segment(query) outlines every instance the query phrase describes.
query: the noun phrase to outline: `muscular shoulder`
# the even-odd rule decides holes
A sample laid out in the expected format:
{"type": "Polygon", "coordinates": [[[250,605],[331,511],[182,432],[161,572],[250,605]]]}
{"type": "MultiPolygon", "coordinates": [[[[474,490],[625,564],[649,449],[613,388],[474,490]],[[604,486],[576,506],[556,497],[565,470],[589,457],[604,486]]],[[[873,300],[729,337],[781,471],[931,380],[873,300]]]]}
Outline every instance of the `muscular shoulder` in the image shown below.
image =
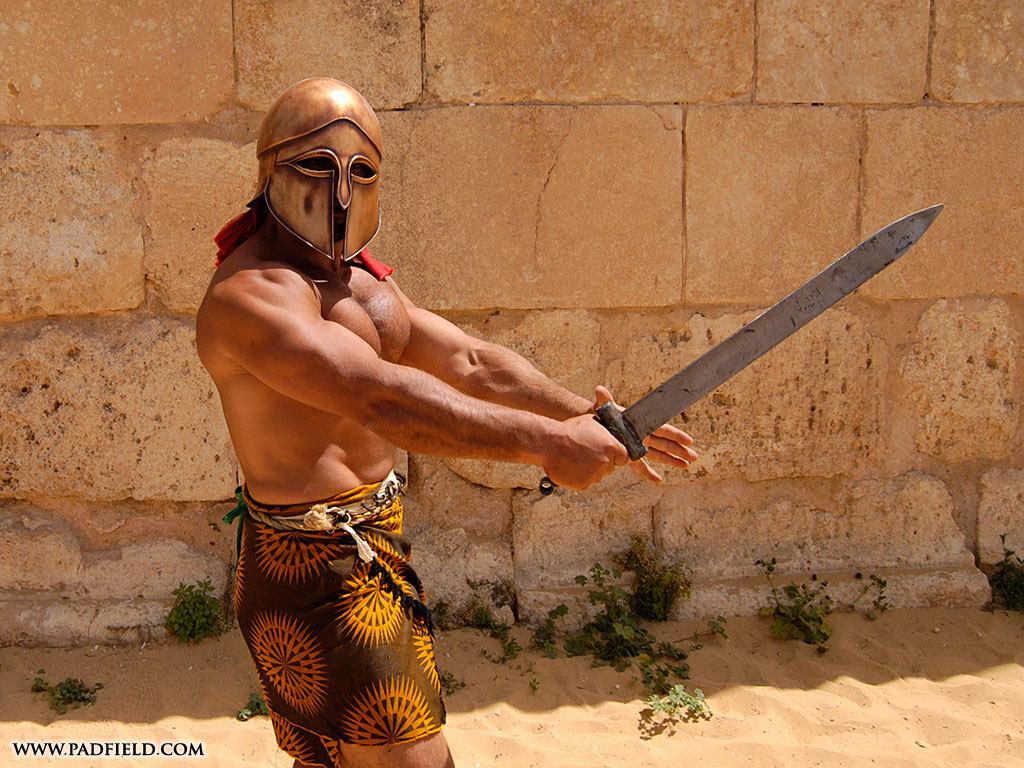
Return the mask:
{"type": "Polygon", "coordinates": [[[318,300],[313,283],[295,267],[284,262],[266,261],[253,262],[240,259],[236,262],[223,264],[212,280],[197,314],[196,339],[200,356],[206,364],[225,354],[230,357],[231,348],[261,334],[273,332],[274,328],[286,322],[319,317],[318,300]]]}

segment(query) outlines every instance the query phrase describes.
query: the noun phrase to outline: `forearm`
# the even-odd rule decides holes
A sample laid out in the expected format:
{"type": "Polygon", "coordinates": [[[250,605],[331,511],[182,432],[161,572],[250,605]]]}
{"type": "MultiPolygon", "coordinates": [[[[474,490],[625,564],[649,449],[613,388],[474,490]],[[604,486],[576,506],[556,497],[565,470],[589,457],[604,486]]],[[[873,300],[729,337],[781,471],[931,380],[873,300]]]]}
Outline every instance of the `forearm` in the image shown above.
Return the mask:
{"type": "Polygon", "coordinates": [[[340,405],[361,424],[398,447],[415,453],[508,461],[543,465],[557,448],[561,430],[558,421],[533,412],[473,397],[428,374],[414,369],[384,364],[376,371],[375,380],[368,382],[356,402],[347,397],[340,405]]]}
{"type": "Polygon", "coordinates": [[[592,410],[593,404],[588,400],[566,389],[542,373],[522,356],[503,346],[482,342],[471,356],[468,370],[452,382],[459,390],[471,397],[560,420],[583,414],[592,410]]]}

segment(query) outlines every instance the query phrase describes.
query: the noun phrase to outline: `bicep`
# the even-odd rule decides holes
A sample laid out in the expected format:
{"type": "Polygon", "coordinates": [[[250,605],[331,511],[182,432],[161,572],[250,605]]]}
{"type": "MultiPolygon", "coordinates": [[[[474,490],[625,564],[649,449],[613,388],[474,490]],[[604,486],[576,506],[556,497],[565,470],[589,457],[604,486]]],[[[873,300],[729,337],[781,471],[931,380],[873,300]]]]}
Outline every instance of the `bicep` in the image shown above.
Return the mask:
{"type": "Polygon", "coordinates": [[[450,384],[455,384],[467,375],[475,364],[474,360],[485,343],[465,333],[453,323],[431,312],[415,306],[400,292],[410,320],[410,333],[409,342],[399,361],[403,365],[416,368],[432,375],[450,384]]]}
{"type": "Polygon", "coordinates": [[[284,309],[279,305],[254,298],[238,305],[224,307],[219,325],[222,351],[248,373],[270,388],[292,399],[328,412],[357,416],[361,400],[374,389],[374,380],[380,377],[382,363],[371,346],[346,328],[303,309],[284,309]]]}

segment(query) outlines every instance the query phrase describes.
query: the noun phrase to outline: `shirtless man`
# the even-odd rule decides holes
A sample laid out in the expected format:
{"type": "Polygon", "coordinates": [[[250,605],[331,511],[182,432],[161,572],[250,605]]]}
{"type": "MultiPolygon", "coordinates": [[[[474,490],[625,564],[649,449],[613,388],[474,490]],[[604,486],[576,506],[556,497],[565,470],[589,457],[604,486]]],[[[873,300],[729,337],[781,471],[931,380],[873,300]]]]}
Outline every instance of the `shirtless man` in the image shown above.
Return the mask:
{"type": "MultiPolygon", "coordinates": [[[[197,317],[197,350],[218,389],[230,434],[244,475],[247,508],[236,580],[236,612],[259,674],[279,745],[295,758],[295,766],[453,766],[441,729],[444,717],[422,587],[408,563],[409,545],[401,536],[400,480],[392,474],[395,446],[416,453],[530,463],[542,468],[555,484],[583,490],[629,460],[625,450],[592,416],[594,404],[554,383],[513,351],[469,336],[444,319],[416,306],[365,249],[379,227],[377,184],[382,161],[380,129],[371,108],[355,90],[333,79],[310,79],[294,85],[272,106],[261,127],[257,148],[260,165],[257,194],[234,226],[197,317]]],[[[647,440],[650,459],[681,468],[696,458],[689,435],[668,425],[647,440]]],[[[655,482],[661,478],[645,463],[633,467],[655,482]]],[[[606,389],[597,388],[598,403],[612,399],[606,389]]]]}

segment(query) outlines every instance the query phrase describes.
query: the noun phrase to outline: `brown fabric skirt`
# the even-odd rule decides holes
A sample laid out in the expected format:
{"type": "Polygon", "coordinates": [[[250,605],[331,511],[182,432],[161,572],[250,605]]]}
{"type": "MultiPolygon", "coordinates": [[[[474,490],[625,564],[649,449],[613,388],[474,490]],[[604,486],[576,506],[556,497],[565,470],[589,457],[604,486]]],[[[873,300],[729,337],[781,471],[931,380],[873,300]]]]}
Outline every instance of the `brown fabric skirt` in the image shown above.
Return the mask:
{"type": "MultiPolygon", "coordinates": [[[[337,743],[378,746],[409,742],[440,731],[446,718],[434,656],[432,625],[419,578],[409,565],[410,544],[401,537],[403,509],[398,496],[352,527],[378,555],[368,563],[359,558],[352,536],[340,530],[328,533],[278,530],[246,514],[243,525],[233,598],[240,629],[252,655],[279,747],[304,764],[330,767],[341,766],[337,743]]],[[[244,494],[246,506],[264,514],[300,515],[314,504],[274,507],[263,506],[244,494]]],[[[363,486],[320,503],[342,506],[369,495],[379,486],[363,486]]]]}

